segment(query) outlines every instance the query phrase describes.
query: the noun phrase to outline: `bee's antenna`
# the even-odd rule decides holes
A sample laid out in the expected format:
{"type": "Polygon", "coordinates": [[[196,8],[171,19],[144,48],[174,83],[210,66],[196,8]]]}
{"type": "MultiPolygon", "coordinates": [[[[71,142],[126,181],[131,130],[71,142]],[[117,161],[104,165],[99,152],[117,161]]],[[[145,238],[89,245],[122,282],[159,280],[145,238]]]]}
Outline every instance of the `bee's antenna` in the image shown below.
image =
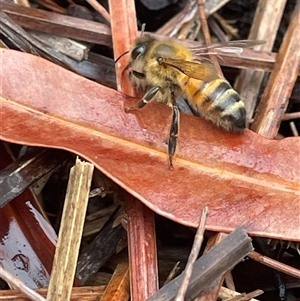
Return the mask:
{"type": "Polygon", "coordinates": [[[130,52],[131,51],[126,51],[120,55],[114,62],[116,64],[122,57],[130,52]]]}
{"type": "Polygon", "coordinates": [[[141,37],[143,35],[145,31],[146,23],[143,23],[141,27],[141,37]]]}

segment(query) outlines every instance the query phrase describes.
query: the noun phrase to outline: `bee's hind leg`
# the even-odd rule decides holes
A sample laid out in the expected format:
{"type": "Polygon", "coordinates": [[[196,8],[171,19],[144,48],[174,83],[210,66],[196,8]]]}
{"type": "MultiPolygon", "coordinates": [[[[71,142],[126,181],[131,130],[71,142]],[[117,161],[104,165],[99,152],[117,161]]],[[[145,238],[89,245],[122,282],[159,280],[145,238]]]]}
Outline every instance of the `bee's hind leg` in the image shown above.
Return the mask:
{"type": "Polygon", "coordinates": [[[172,121],[170,129],[170,132],[168,144],[169,166],[169,169],[172,170],[174,169],[173,162],[173,160],[172,160],[176,150],[177,140],[179,129],[180,113],[178,107],[175,105],[172,106],[173,110],[172,121]]]}

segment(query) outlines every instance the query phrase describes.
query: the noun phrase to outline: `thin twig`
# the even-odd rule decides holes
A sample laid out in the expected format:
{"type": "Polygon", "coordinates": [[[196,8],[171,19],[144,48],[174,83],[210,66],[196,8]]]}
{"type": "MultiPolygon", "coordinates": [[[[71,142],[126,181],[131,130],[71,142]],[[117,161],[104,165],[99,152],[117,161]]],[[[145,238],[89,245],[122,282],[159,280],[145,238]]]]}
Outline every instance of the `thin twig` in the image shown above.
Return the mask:
{"type": "Polygon", "coordinates": [[[165,286],[168,283],[178,275],[180,261],[178,261],[174,266],[170,272],[167,278],[164,283],[165,286]]]}
{"type": "Polygon", "coordinates": [[[103,16],[108,23],[110,23],[111,17],[110,19],[110,15],[106,9],[99,3],[95,0],[86,0],[91,6],[103,16]]]}
{"type": "Polygon", "coordinates": [[[27,296],[30,300],[35,301],[47,301],[46,299],[37,293],[33,290],[27,287],[24,283],[24,282],[17,278],[13,275],[7,271],[3,269],[3,268],[0,264],[0,278],[1,278],[10,284],[14,287],[18,289],[27,296]]]}
{"type": "Polygon", "coordinates": [[[66,13],[66,9],[60,6],[53,1],[49,0],[36,0],[35,2],[44,7],[54,12],[65,15],[66,13]]]}
{"type": "MultiPolygon", "coordinates": [[[[287,113],[282,116],[281,121],[286,121],[294,119],[299,119],[300,117],[300,112],[294,112],[292,113],[287,113]]],[[[253,118],[247,121],[249,122],[247,123],[251,124],[255,121],[254,120],[253,118]]]]}
{"type": "Polygon", "coordinates": [[[204,207],[202,212],[200,221],[199,226],[196,233],[195,238],[190,255],[189,256],[187,264],[185,269],[183,273],[183,277],[181,285],[175,298],[174,301],[184,301],[184,297],[187,290],[190,278],[192,274],[193,266],[198,256],[201,246],[203,239],[203,234],[205,230],[206,216],[207,218],[208,208],[204,207]]]}
{"type": "Polygon", "coordinates": [[[281,120],[283,121],[288,120],[300,118],[300,112],[295,112],[291,113],[288,113],[284,114],[281,120]]]}
{"type": "MultiPolygon", "coordinates": [[[[211,44],[211,39],[208,26],[204,8],[204,0],[198,0],[199,14],[201,24],[204,37],[205,41],[207,46],[211,44]]],[[[214,64],[215,67],[219,76],[223,77],[223,74],[218,61],[216,57],[213,55],[209,55],[210,58],[214,64]]]]}
{"type": "Polygon", "coordinates": [[[297,129],[294,121],[291,121],[289,124],[292,132],[293,134],[293,136],[298,137],[299,135],[299,133],[297,129]]]}
{"type": "Polygon", "coordinates": [[[300,270],[292,267],[280,262],[266,256],[264,256],[258,253],[258,252],[253,251],[248,254],[248,257],[258,262],[274,269],[281,272],[296,278],[299,279],[300,279],[300,270]]]}
{"type": "MultiPolygon", "coordinates": [[[[221,286],[224,281],[224,275],[222,274],[214,279],[201,293],[202,294],[198,295],[195,301],[217,300],[221,286]]],[[[214,235],[210,236],[206,244],[206,246],[204,250],[204,254],[208,253],[211,249],[219,243],[225,238],[227,234],[223,233],[215,233],[214,235]]]]}

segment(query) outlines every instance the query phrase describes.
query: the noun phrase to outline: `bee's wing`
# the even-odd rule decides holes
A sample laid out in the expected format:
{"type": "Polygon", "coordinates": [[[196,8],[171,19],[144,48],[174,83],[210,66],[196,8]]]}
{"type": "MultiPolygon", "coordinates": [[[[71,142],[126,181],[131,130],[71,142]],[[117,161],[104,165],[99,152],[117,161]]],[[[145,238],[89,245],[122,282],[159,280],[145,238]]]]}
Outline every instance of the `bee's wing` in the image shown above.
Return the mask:
{"type": "Polygon", "coordinates": [[[230,41],[222,43],[218,43],[207,46],[208,49],[212,48],[233,47],[246,48],[250,48],[254,47],[258,45],[261,45],[266,43],[266,41],[262,40],[233,40],[235,41],[230,41]]]}
{"type": "Polygon", "coordinates": [[[231,54],[240,55],[243,51],[244,50],[242,49],[256,47],[254,46],[265,44],[265,41],[259,40],[238,40],[234,41],[230,41],[223,43],[219,43],[207,46],[192,46],[191,49],[195,55],[199,55],[204,54],[206,55],[211,54],[218,55],[231,54]]]}
{"type": "Polygon", "coordinates": [[[201,58],[195,61],[188,61],[179,59],[165,58],[164,59],[163,64],[174,68],[180,71],[189,77],[200,80],[211,81],[215,79],[220,78],[219,77],[215,68],[213,64],[210,60],[203,58],[201,58]]]}

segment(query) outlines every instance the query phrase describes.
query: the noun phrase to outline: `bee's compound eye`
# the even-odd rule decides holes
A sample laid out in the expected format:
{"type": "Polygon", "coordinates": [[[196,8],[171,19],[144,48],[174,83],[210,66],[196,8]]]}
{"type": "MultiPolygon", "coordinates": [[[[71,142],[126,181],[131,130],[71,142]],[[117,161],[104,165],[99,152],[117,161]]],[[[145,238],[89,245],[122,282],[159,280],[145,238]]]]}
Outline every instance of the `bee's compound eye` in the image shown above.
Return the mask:
{"type": "Polygon", "coordinates": [[[131,55],[131,57],[134,61],[138,56],[139,55],[145,52],[145,45],[140,45],[136,47],[132,50],[131,55]]]}

